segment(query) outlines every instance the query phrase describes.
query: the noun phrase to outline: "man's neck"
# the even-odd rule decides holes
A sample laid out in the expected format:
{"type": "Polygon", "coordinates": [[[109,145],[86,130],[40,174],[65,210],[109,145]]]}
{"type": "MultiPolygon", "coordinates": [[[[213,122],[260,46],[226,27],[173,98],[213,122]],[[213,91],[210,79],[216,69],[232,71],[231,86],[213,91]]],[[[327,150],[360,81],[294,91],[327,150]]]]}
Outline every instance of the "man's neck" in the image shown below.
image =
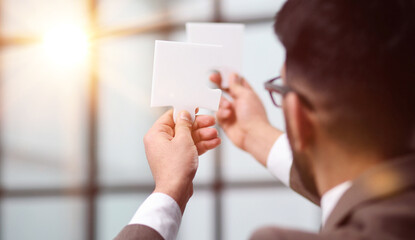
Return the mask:
{"type": "Polygon", "coordinates": [[[334,187],[344,182],[348,181],[352,181],[358,177],[363,173],[377,164],[382,161],[377,154],[372,154],[367,153],[363,154],[346,154],[338,152],[334,154],[330,154],[330,152],[326,152],[325,155],[320,157],[315,166],[315,173],[317,188],[321,196],[328,191],[334,187]]]}

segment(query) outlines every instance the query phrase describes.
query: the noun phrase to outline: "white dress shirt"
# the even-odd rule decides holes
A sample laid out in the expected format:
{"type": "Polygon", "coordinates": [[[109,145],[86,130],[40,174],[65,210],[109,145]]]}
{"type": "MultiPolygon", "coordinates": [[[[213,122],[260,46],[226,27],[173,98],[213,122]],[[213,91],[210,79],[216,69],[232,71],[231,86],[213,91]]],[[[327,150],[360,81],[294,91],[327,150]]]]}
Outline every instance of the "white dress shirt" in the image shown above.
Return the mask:
{"type": "Polygon", "coordinates": [[[351,181],[346,181],[336,186],[328,191],[322,196],[320,206],[321,204],[322,214],[322,226],[324,226],[329,216],[340,199],[347,190],[351,187],[352,183],[351,181]]]}
{"type": "Polygon", "coordinates": [[[141,205],[131,220],[129,224],[138,224],[145,225],[152,228],[158,232],[165,240],[175,240],[180,226],[182,215],[180,208],[175,200],[168,195],[163,193],[152,193],[141,205]]]}
{"type": "MultiPolygon", "coordinates": [[[[154,193],[149,196],[139,208],[132,219],[129,224],[140,224],[145,225],[154,229],[166,240],[172,240],[176,239],[182,217],[180,208],[173,198],[163,193],[154,193]]],[[[282,134],[276,141],[270,151],[267,161],[267,167],[270,172],[289,188],[290,172],[293,160],[290,146],[286,134],[282,134]]],[[[323,195],[321,200],[322,216],[322,223],[323,225],[341,197],[350,187],[352,183],[349,181],[338,185],[327,192],[323,195]]]]}

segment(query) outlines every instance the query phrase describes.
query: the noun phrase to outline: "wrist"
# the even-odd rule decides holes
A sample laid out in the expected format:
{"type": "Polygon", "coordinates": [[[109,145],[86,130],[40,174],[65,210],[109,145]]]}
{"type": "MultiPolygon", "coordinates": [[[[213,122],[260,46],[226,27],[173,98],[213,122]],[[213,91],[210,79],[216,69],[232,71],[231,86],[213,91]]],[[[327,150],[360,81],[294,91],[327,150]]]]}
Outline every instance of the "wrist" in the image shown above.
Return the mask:
{"type": "Polygon", "coordinates": [[[155,190],[154,188],[154,193],[159,192],[159,193],[163,193],[169,196],[175,200],[181,210],[182,214],[183,214],[188,201],[193,194],[193,184],[191,183],[189,184],[179,184],[159,185],[156,184],[155,190]]]}
{"type": "Polygon", "coordinates": [[[255,127],[250,130],[247,134],[244,144],[244,150],[251,154],[256,160],[264,166],[266,166],[267,162],[268,154],[276,140],[281,136],[283,132],[272,126],[267,122],[259,122],[254,125],[255,127]]]}

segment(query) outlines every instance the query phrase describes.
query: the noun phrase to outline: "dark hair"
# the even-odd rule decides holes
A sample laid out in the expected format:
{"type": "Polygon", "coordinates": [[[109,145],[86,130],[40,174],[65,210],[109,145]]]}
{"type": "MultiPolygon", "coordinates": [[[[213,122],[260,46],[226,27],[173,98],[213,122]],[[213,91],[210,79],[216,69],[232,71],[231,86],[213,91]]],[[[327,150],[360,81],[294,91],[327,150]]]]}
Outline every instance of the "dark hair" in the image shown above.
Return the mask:
{"type": "Polygon", "coordinates": [[[275,31],[286,50],[287,84],[291,81],[306,81],[315,93],[327,98],[326,107],[334,120],[326,128],[340,140],[363,147],[373,147],[389,155],[410,147],[411,138],[414,134],[415,106],[415,0],[288,0],[276,17],[275,31]]]}

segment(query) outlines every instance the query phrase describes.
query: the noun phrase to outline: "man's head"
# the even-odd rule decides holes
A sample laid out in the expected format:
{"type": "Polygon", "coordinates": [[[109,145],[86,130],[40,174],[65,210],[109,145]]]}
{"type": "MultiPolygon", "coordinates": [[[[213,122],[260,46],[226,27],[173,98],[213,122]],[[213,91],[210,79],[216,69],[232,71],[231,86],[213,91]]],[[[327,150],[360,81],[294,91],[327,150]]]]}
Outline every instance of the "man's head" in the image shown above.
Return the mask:
{"type": "Polygon", "coordinates": [[[386,158],[413,150],[413,143],[415,112],[415,0],[332,0],[288,0],[276,17],[275,30],[286,50],[286,73],[285,82],[297,92],[289,94],[285,97],[284,108],[290,140],[294,151],[301,151],[309,146],[324,147],[317,142],[323,139],[334,142],[349,152],[372,152],[386,158]]]}

